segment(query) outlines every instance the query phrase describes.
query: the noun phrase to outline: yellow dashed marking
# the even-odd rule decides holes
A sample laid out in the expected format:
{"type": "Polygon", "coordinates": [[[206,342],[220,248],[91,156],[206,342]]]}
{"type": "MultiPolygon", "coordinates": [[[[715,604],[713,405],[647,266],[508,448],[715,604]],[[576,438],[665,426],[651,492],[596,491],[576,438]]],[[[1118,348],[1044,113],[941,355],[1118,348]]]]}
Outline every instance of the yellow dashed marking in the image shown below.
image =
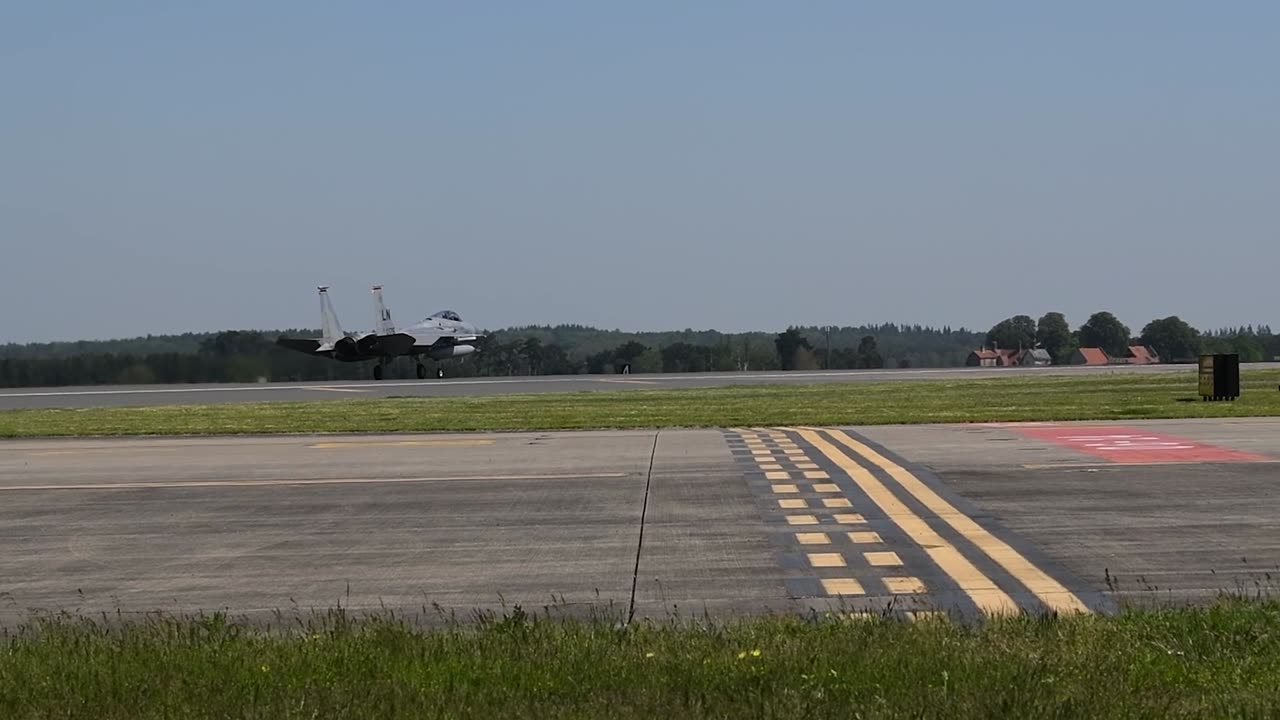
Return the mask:
{"type": "Polygon", "coordinates": [[[849,475],[859,486],[884,512],[889,519],[902,529],[915,543],[921,547],[942,570],[953,578],[960,587],[982,611],[991,614],[1013,614],[1018,612],[1018,605],[954,547],[906,505],[879,479],[812,430],[799,430],[800,436],[849,475]]]}
{"type": "Polygon", "coordinates": [[[899,566],[903,564],[900,558],[895,552],[889,551],[881,551],[877,552],[865,552],[864,556],[870,565],[882,567],[899,566]]]}
{"type": "Polygon", "coordinates": [[[915,577],[891,577],[883,579],[887,589],[894,594],[918,594],[926,592],[926,588],[923,582],[915,577]]]}
{"type": "MultiPolygon", "coordinates": [[[[1088,612],[1088,607],[1064,586],[1032,563],[1010,546],[976,523],[973,519],[962,513],[904,468],[884,457],[869,447],[840,431],[832,431],[831,435],[840,443],[882,469],[935,515],[946,522],[967,540],[980,549],[1038,597],[1050,608],[1059,612],[1088,612]]],[[[980,578],[982,574],[965,560],[965,564],[980,578]]],[[[812,444],[811,433],[801,432],[812,444]]],[[[829,447],[826,442],[814,435],[818,442],[829,447]]],[[[928,546],[921,543],[930,552],[928,546]]]]}
{"type": "Polygon", "coordinates": [[[810,563],[813,567],[846,567],[847,564],[843,556],[839,553],[808,553],[807,556],[810,563]]]}
{"type": "Polygon", "coordinates": [[[787,523],[791,525],[814,525],[818,524],[818,519],[813,515],[788,515],[786,518],[787,523]]]}
{"type": "Polygon", "coordinates": [[[836,578],[832,579],[822,579],[821,583],[825,591],[830,595],[860,595],[865,594],[862,586],[856,579],[850,578],[836,578]]]}
{"type": "MultiPolygon", "coordinates": [[[[984,611],[990,612],[1012,601],[944,540],[940,546],[923,542],[911,531],[929,526],[918,518],[920,526],[905,527],[901,516],[881,501],[886,496],[868,492],[872,500],[946,571],[950,574],[984,611]],[[963,571],[967,563],[976,576],[961,572],[959,578],[953,570],[963,571]]],[[[830,480],[831,475],[809,459],[787,436],[777,431],[760,435],[775,440],[776,447],[768,447],[758,437],[744,439],[753,459],[770,481],[790,481],[796,478],[813,481],[830,480]]],[[[947,505],[953,515],[946,515],[894,471],[910,474],[878,455],[864,453],[835,431],[831,436],[883,469],[941,519],[949,523],[970,541],[975,541],[956,523],[971,519],[947,505]]],[[[883,488],[885,484],[850,458],[834,458],[822,445],[826,439],[819,436],[817,444],[808,436],[811,431],[801,430],[800,435],[840,467],[866,492],[868,488],[855,473],[862,472],[883,488]],[[852,471],[846,464],[856,466],[852,471]]],[[[866,591],[859,579],[849,578],[819,578],[825,593],[832,596],[866,595],[866,591]]],[[[923,594],[928,588],[917,576],[881,578],[884,588],[891,594],[923,594]]],[[[849,564],[843,554],[834,552],[805,553],[809,565],[815,568],[844,568],[849,564]]],[[[890,551],[862,552],[867,564],[876,567],[901,567],[904,563],[897,553],[890,551]]],[[[795,532],[796,543],[807,547],[831,545],[830,535],[824,532],[795,532]]],[[[872,531],[851,531],[845,533],[850,542],[860,545],[885,543],[879,533],[872,531]]],[[[791,514],[784,516],[789,526],[812,526],[826,522],[811,514],[791,514]]],[[[778,507],[785,510],[801,510],[810,507],[809,501],[798,497],[777,499],[778,507]]],[[[946,617],[936,610],[905,611],[903,616],[914,622],[946,617]]],[[[843,525],[865,524],[866,520],[860,513],[833,513],[832,520],[843,525]]],[[[801,486],[791,481],[771,484],[773,493],[788,495],[799,493],[801,486]]],[[[810,485],[815,493],[837,494],[842,492],[836,482],[815,482],[810,485]]],[[[852,508],[852,501],[843,497],[822,498],[822,508],[852,508]]],[[[848,614],[849,619],[873,619],[876,614],[848,614]]],[[[900,507],[915,518],[914,513],[899,502],[900,507]]],[[[985,551],[991,545],[974,542],[985,551]]]]}

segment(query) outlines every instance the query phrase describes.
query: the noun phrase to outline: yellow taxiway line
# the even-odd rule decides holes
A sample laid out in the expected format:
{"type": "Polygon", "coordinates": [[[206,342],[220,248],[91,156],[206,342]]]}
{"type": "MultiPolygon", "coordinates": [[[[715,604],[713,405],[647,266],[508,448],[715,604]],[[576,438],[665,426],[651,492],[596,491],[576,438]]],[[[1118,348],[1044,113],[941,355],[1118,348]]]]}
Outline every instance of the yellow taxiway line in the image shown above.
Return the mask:
{"type": "Polygon", "coordinates": [[[134,482],[78,484],[44,484],[40,485],[0,486],[0,492],[26,491],[153,489],[229,487],[300,486],[325,485],[421,483],[475,481],[518,481],[615,479],[627,477],[627,473],[597,473],[593,474],[561,474],[484,476],[353,478],[270,479],[254,480],[213,480],[134,482]]]}
{"type": "Polygon", "coordinates": [[[961,512],[906,469],[881,455],[871,448],[839,430],[827,430],[828,434],[836,441],[885,471],[894,480],[932,512],[1013,576],[1051,609],[1058,612],[1088,612],[1088,607],[1074,594],[1006,543],[993,535],[968,516],[961,512]]]}
{"type": "Polygon", "coordinates": [[[796,429],[798,434],[842,470],[882,509],[886,516],[912,538],[939,567],[956,582],[982,612],[992,615],[1016,614],[1019,608],[1016,602],[998,587],[952,545],[896,497],[893,492],[871,473],[848,457],[812,429],[796,429]]]}
{"type": "Polygon", "coordinates": [[[321,442],[308,445],[309,449],[333,449],[383,447],[465,447],[486,446],[494,444],[495,440],[487,439],[456,438],[458,439],[408,440],[398,441],[337,441],[321,442]]]}

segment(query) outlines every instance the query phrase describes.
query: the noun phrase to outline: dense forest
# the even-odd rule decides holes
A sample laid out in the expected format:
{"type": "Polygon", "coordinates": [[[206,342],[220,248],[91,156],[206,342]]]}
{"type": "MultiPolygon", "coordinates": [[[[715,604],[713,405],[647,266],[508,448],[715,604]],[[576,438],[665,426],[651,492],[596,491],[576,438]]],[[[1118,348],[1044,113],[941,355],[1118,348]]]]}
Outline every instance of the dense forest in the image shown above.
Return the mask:
{"type": "MultiPolygon", "coordinates": [[[[1112,353],[1132,342],[1153,346],[1167,361],[1190,361],[1201,352],[1238,352],[1245,363],[1280,357],[1280,339],[1265,324],[1200,332],[1175,317],[1154,320],[1135,335],[1108,312],[1095,314],[1073,331],[1060,313],[1049,313],[1037,321],[1022,314],[1003,320],[985,333],[959,328],[888,324],[850,327],[794,326],[783,332],[722,333],[712,330],[627,332],[574,325],[517,327],[487,333],[472,356],[439,364],[448,376],[501,376],[547,374],[676,372],[947,367],[962,366],[969,352],[980,347],[1044,347],[1061,363],[1081,345],[1105,347],[1112,353]]],[[[0,345],[0,388],[86,384],[120,384],[350,380],[370,378],[370,363],[342,363],[290,351],[275,344],[277,336],[318,337],[319,331],[294,329],[283,331],[229,331],[108,340],[0,345]]],[[[414,378],[413,362],[402,357],[387,367],[387,378],[414,378]]],[[[427,360],[432,375],[438,366],[427,360]]]]}

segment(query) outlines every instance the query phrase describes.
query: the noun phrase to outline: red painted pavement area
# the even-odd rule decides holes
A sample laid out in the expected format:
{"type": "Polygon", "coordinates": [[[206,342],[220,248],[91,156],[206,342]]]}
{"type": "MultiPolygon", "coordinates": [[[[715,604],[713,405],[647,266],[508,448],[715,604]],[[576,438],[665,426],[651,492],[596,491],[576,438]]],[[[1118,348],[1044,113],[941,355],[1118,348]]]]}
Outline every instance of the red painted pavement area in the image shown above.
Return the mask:
{"type": "Polygon", "coordinates": [[[1111,426],[1035,426],[1011,428],[1022,434],[1061,445],[1117,463],[1204,462],[1255,462],[1271,460],[1268,457],[1200,443],[1184,438],[1135,428],[1111,426]]]}

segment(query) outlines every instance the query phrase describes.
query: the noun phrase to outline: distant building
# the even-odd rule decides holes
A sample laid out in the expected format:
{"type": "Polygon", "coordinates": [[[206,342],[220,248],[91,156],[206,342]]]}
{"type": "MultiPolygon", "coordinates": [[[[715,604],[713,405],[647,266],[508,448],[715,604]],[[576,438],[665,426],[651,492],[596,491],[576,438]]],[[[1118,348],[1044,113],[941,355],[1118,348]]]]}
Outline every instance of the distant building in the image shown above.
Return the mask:
{"type": "Polygon", "coordinates": [[[1106,365],[1111,363],[1110,359],[1104,351],[1100,348],[1092,347],[1080,348],[1073,353],[1069,361],[1070,365],[1106,365]]]}
{"type": "Polygon", "coordinates": [[[1052,364],[1052,358],[1046,349],[1040,348],[1035,348],[1023,352],[1018,364],[1022,366],[1048,366],[1052,364]]]}
{"type": "Polygon", "coordinates": [[[1016,349],[988,349],[984,348],[970,352],[966,360],[966,365],[972,367],[1000,367],[1033,366],[1047,365],[1051,364],[1051,358],[1045,350],[1039,348],[1030,350],[1016,349]]]}
{"type": "Polygon", "coordinates": [[[1000,355],[996,351],[983,348],[970,353],[966,360],[966,366],[975,367],[994,367],[998,366],[1000,355]]]}
{"type": "Polygon", "coordinates": [[[997,349],[996,351],[999,356],[997,365],[1001,367],[1011,367],[1019,365],[1024,352],[1022,349],[1014,350],[1007,350],[997,349]]]}
{"type": "Polygon", "coordinates": [[[1119,360],[1125,364],[1142,365],[1157,364],[1161,362],[1159,355],[1152,348],[1139,345],[1134,345],[1127,348],[1127,357],[1119,360]]]}

